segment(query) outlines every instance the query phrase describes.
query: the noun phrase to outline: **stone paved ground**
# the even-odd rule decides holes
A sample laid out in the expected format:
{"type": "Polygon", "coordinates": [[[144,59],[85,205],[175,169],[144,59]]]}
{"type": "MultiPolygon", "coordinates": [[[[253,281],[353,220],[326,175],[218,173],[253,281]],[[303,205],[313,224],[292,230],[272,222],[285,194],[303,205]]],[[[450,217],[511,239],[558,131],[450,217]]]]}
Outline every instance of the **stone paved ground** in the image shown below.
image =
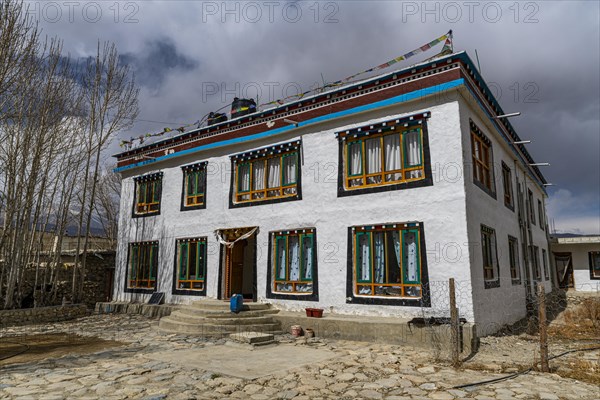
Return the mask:
{"type": "MultiPolygon", "coordinates": [[[[453,386],[499,377],[503,375],[485,371],[465,369],[456,370],[446,365],[433,361],[435,354],[407,347],[344,341],[297,340],[296,345],[328,349],[336,353],[336,357],[318,364],[302,367],[251,380],[240,379],[160,361],[151,360],[152,353],[181,349],[224,345],[224,340],[207,340],[162,334],[155,329],[156,322],[137,315],[97,315],[70,322],[31,327],[5,328],[0,330],[0,337],[40,333],[65,332],[125,342],[126,346],[109,349],[86,355],[71,355],[29,364],[0,367],[0,398],[39,399],[218,399],[370,399],[460,399],[464,398],[485,399],[600,399],[600,390],[598,386],[551,374],[531,373],[498,383],[453,390],[453,386]]],[[[280,340],[291,339],[283,335],[280,340]]]]}

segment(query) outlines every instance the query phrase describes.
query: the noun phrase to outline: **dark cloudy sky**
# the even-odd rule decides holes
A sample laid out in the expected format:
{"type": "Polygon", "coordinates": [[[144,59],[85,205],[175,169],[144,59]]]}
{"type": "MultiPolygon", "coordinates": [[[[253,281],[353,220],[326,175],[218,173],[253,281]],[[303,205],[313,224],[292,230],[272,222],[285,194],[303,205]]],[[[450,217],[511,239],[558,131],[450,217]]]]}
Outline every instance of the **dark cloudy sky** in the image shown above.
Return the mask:
{"type": "MultiPolygon", "coordinates": [[[[600,234],[600,7],[597,1],[462,2],[376,1],[112,1],[56,2],[30,1],[30,14],[38,18],[46,34],[63,37],[66,50],[75,58],[93,55],[98,39],[114,41],[123,57],[134,69],[141,88],[141,114],[133,129],[119,136],[125,138],[197,121],[208,112],[229,104],[234,96],[259,96],[262,102],[282,97],[322,81],[333,81],[386,61],[422,45],[453,28],[456,50],[466,50],[474,60],[477,51],[483,76],[496,91],[499,102],[507,112],[521,111],[523,116],[511,119],[521,138],[533,140],[528,149],[536,161],[553,164],[542,169],[548,181],[557,185],[549,188],[549,215],[554,219],[557,231],[600,234]]],[[[115,141],[110,154],[120,151],[115,141]]],[[[412,64],[416,58],[399,66],[412,64]]]]}

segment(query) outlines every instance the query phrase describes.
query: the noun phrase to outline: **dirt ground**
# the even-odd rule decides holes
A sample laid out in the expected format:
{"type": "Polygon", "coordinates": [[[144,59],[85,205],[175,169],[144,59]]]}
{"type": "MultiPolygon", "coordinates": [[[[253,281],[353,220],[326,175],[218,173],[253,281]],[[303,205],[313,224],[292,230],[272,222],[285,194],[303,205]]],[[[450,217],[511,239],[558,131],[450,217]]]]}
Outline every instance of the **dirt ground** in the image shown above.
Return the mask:
{"type": "Polygon", "coordinates": [[[97,352],[105,349],[123,346],[126,344],[121,342],[101,339],[93,337],[86,337],[72,334],[56,333],[54,334],[29,335],[0,338],[0,367],[12,364],[35,362],[51,358],[57,358],[69,354],[88,354],[97,352]]]}

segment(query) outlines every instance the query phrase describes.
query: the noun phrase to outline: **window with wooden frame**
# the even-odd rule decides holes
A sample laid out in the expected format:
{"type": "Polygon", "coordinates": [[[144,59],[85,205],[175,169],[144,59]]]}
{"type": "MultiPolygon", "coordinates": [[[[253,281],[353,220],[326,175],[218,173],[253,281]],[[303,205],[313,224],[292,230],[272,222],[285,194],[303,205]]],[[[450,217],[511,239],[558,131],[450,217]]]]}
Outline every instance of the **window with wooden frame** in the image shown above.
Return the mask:
{"type": "Polygon", "coordinates": [[[134,217],[154,215],[160,213],[160,209],[162,186],[162,182],[163,172],[134,178],[135,186],[135,195],[133,215],[134,217]]]}
{"type": "Polygon", "coordinates": [[[535,212],[534,207],[535,207],[534,203],[534,199],[532,191],[528,189],[528,199],[527,201],[528,205],[528,209],[530,221],[534,226],[536,223],[535,212]]]}
{"type": "Polygon", "coordinates": [[[497,247],[495,230],[482,224],[481,226],[481,241],[483,261],[484,285],[486,289],[500,286],[498,267],[497,247]]]}
{"type": "Polygon", "coordinates": [[[198,237],[200,238],[176,239],[176,252],[175,271],[174,288],[173,293],[177,294],[194,295],[205,295],[206,289],[205,283],[206,279],[206,267],[207,241],[206,237],[198,237]]]}
{"type": "Polygon", "coordinates": [[[316,261],[317,263],[315,239],[316,231],[313,227],[304,229],[276,232],[270,233],[270,242],[272,259],[270,264],[271,272],[271,293],[276,294],[311,295],[315,293],[314,279],[316,272],[316,261]]]}
{"type": "Polygon", "coordinates": [[[595,279],[600,279],[600,251],[592,251],[588,253],[589,259],[590,275],[590,279],[597,280],[595,279]]]}
{"type": "Polygon", "coordinates": [[[352,280],[353,284],[352,293],[355,298],[394,298],[419,299],[423,296],[423,286],[426,280],[425,274],[423,267],[424,254],[421,248],[422,227],[417,223],[409,224],[391,224],[375,226],[364,226],[352,228],[352,280]]]}
{"type": "Polygon", "coordinates": [[[491,142],[471,120],[470,124],[471,132],[471,142],[473,177],[474,183],[489,194],[495,197],[495,190],[493,170],[492,151],[491,142]]]}
{"type": "Polygon", "coordinates": [[[542,261],[544,273],[544,278],[547,282],[550,278],[549,277],[549,266],[546,249],[542,249],[542,261]]]}
{"type": "Polygon", "coordinates": [[[503,161],[502,163],[503,190],[504,194],[504,202],[505,206],[514,211],[514,200],[513,195],[512,176],[511,169],[503,161]]]}
{"type": "Polygon", "coordinates": [[[202,208],[206,208],[206,170],[207,162],[182,167],[183,177],[183,185],[181,210],[189,210],[202,208]]]}
{"type": "Polygon", "coordinates": [[[530,257],[533,271],[534,279],[538,281],[542,280],[540,265],[539,260],[539,250],[538,246],[531,246],[529,247],[530,251],[530,257]]]}
{"type": "Polygon", "coordinates": [[[131,289],[153,290],[156,285],[158,262],[158,241],[144,242],[130,243],[128,251],[128,270],[126,290],[131,289]]]}
{"type": "Polygon", "coordinates": [[[300,199],[300,169],[299,162],[300,140],[238,155],[231,157],[234,169],[233,204],[289,200],[300,199]]]}
{"type": "Polygon", "coordinates": [[[539,225],[542,230],[545,230],[545,221],[543,209],[542,201],[538,199],[537,202],[538,211],[538,215],[539,225]]]}
{"type": "Polygon", "coordinates": [[[514,237],[509,235],[508,238],[509,260],[511,279],[512,285],[519,285],[521,282],[521,277],[519,261],[518,244],[518,240],[514,237]]]}

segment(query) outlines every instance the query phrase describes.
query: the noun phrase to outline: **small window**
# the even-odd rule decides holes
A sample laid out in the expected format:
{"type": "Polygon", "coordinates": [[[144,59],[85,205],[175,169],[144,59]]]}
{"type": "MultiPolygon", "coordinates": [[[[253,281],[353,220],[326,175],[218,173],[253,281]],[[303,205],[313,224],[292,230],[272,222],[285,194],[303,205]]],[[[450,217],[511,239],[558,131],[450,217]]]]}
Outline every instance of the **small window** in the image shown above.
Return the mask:
{"type": "Polygon", "coordinates": [[[518,247],[518,243],[517,238],[513,237],[509,235],[508,237],[509,253],[509,263],[510,267],[511,279],[513,285],[517,285],[521,283],[521,279],[519,261],[518,247]]]}
{"type": "Polygon", "coordinates": [[[471,120],[471,142],[473,170],[473,177],[474,183],[489,194],[495,197],[495,189],[492,165],[492,151],[491,142],[478,128],[471,120]]]}
{"type": "Polygon", "coordinates": [[[600,251],[593,251],[589,253],[590,277],[592,279],[600,279],[600,251]]]}
{"type": "Polygon", "coordinates": [[[530,246],[530,255],[534,278],[535,280],[540,281],[542,280],[540,265],[539,260],[539,250],[538,246],[530,246]]]}
{"type": "Polygon", "coordinates": [[[418,223],[356,227],[352,228],[352,247],[353,251],[351,264],[353,285],[352,296],[357,299],[400,299],[411,300],[418,300],[424,298],[424,285],[426,281],[426,273],[424,269],[424,256],[421,251],[421,244],[422,230],[418,223]]]}
{"type": "Polygon", "coordinates": [[[129,247],[127,289],[131,289],[154,290],[156,283],[158,264],[158,241],[146,242],[131,243],[129,247]]]}
{"type": "Polygon", "coordinates": [[[495,230],[484,225],[481,225],[481,240],[483,260],[484,284],[485,288],[499,287],[500,283],[498,269],[497,246],[496,241],[495,230]]]}
{"type": "Polygon", "coordinates": [[[300,173],[299,166],[299,157],[300,141],[254,151],[233,157],[234,172],[234,185],[233,204],[248,204],[262,202],[300,199],[299,182],[300,173]]]}
{"type": "Polygon", "coordinates": [[[160,213],[160,207],[162,187],[162,173],[158,173],[156,174],[148,175],[135,178],[134,177],[135,185],[134,216],[146,216],[155,215],[160,213]]]}
{"type": "Polygon", "coordinates": [[[539,224],[541,229],[544,230],[545,224],[545,220],[543,210],[542,201],[538,199],[537,203],[538,211],[539,224]]]}
{"type": "Polygon", "coordinates": [[[549,273],[547,255],[547,251],[544,249],[542,249],[542,259],[544,274],[544,278],[547,282],[549,279],[549,273]]]}
{"type": "Polygon", "coordinates": [[[316,231],[313,227],[295,230],[270,233],[270,252],[271,256],[269,273],[270,279],[270,290],[269,297],[276,298],[290,298],[308,300],[317,300],[316,274],[317,270],[316,243],[316,231]]]}
{"type": "Polygon", "coordinates": [[[186,239],[176,239],[176,261],[174,285],[173,294],[198,295],[205,295],[206,289],[205,283],[206,281],[206,259],[207,249],[205,236],[200,238],[186,239]]]}
{"type": "Polygon", "coordinates": [[[528,189],[528,207],[530,222],[535,225],[536,224],[534,207],[534,199],[532,191],[528,189]]]}
{"type": "Polygon", "coordinates": [[[197,209],[206,207],[206,170],[207,162],[182,167],[183,177],[182,211],[185,210],[197,209]]]}
{"type": "Polygon", "coordinates": [[[514,210],[513,190],[511,172],[510,168],[503,162],[502,163],[503,184],[504,196],[504,202],[505,206],[513,210],[514,210]]]}

